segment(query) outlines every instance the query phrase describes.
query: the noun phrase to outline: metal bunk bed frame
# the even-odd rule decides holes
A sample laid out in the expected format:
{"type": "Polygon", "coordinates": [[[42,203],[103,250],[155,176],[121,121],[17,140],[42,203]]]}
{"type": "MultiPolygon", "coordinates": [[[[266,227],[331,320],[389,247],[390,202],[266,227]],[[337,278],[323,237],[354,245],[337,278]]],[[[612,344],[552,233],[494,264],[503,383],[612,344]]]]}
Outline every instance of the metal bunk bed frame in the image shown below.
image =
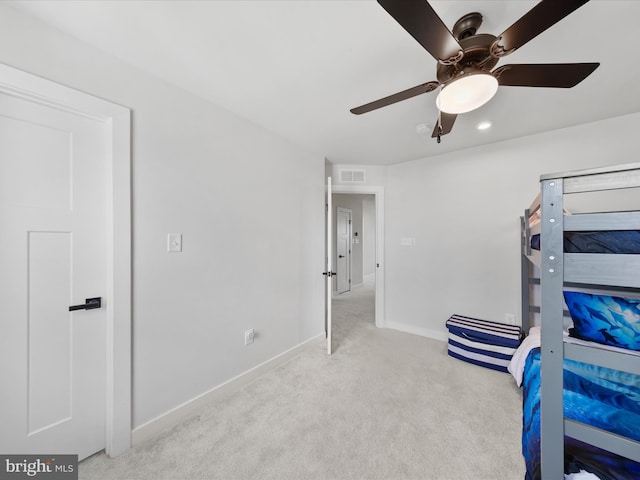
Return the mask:
{"type": "Polygon", "coordinates": [[[585,346],[563,342],[563,317],[569,314],[564,308],[563,290],[564,286],[628,291],[640,289],[640,255],[563,253],[564,231],[640,230],[640,212],[618,212],[563,215],[563,201],[566,194],[612,190],[640,187],[640,163],[545,175],[540,178],[541,192],[522,218],[522,327],[528,331],[531,312],[540,312],[542,329],[541,364],[541,462],[543,479],[562,479],[564,474],[564,434],[603,449],[640,462],[640,442],[607,432],[603,430],[564,418],[563,407],[563,359],[567,358],[640,375],[640,356],[610,351],[593,346],[585,346]],[[540,283],[541,303],[539,308],[530,305],[530,285],[540,283]],[[541,251],[530,250],[530,236],[537,233],[541,234],[541,251]],[[529,229],[529,215],[540,209],[540,222],[533,228],[529,229]],[[530,278],[530,261],[540,266],[540,279],[530,278]]]}

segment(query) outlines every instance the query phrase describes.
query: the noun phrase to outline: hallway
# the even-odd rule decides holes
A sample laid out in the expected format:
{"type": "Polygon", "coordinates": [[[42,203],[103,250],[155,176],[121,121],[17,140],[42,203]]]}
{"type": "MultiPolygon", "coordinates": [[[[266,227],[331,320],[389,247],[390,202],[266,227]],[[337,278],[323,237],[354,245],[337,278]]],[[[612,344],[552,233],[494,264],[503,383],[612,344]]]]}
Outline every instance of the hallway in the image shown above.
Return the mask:
{"type": "Polygon", "coordinates": [[[343,346],[347,345],[355,340],[368,329],[376,329],[375,324],[375,281],[371,280],[355,286],[349,292],[333,296],[332,301],[333,339],[333,351],[336,352],[343,346]],[[363,332],[358,332],[358,330],[363,330],[363,332]]]}

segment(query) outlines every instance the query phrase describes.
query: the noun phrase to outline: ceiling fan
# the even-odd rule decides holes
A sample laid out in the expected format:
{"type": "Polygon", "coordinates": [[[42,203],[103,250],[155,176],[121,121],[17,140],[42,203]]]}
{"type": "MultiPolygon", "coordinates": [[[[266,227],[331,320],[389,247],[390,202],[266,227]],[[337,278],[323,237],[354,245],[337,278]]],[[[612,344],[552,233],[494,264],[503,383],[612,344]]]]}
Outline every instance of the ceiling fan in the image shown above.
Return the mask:
{"type": "Polygon", "coordinates": [[[440,88],[436,103],[440,113],[432,134],[440,143],[440,137],[450,132],[458,115],[478,108],[490,100],[500,86],[514,86],[572,88],[598,68],[599,63],[529,64],[516,64],[504,65],[492,70],[501,58],[510,54],[590,0],[542,0],[500,35],[482,34],[476,33],[483,20],[481,13],[470,13],[457,20],[451,32],[426,0],[376,0],[384,9],[437,60],[436,81],[428,82],[352,109],[352,113],[359,115],[440,88]]]}

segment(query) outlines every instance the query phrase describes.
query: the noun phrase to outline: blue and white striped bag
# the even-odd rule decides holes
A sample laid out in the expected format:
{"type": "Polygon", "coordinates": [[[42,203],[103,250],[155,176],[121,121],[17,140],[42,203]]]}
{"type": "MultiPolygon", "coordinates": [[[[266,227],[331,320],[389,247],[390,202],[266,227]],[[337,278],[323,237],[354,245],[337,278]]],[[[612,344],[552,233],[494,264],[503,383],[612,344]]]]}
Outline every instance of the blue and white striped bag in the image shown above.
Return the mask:
{"type": "Polygon", "coordinates": [[[500,371],[507,372],[507,367],[513,355],[521,341],[521,330],[520,326],[504,324],[457,315],[453,315],[445,322],[449,332],[448,339],[448,354],[453,357],[473,364],[500,371]]]}

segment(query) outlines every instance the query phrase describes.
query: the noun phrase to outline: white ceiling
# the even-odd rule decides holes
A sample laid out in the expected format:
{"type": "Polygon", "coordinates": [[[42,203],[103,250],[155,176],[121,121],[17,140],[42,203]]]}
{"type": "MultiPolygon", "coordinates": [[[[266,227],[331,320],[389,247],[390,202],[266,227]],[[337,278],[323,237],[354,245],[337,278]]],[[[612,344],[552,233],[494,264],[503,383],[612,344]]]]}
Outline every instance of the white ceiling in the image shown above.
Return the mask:
{"type": "MultiPolygon", "coordinates": [[[[502,87],[492,101],[478,110],[459,116],[452,132],[438,144],[431,137],[416,135],[417,124],[434,124],[437,114],[434,91],[363,115],[352,115],[348,109],[435,79],[436,61],[373,0],[115,1],[11,1],[12,5],[100,49],[244,117],[334,163],[382,165],[390,164],[640,111],[640,66],[636,57],[640,1],[593,0],[497,64],[518,63],[601,62],[599,69],[573,89],[502,87]],[[494,123],[489,131],[479,132],[475,125],[486,118],[494,123]]],[[[430,2],[449,28],[464,14],[477,10],[485,17],[478,33],[499,34],[537,3],[533,0],[435,1],[430,2]]]]}

